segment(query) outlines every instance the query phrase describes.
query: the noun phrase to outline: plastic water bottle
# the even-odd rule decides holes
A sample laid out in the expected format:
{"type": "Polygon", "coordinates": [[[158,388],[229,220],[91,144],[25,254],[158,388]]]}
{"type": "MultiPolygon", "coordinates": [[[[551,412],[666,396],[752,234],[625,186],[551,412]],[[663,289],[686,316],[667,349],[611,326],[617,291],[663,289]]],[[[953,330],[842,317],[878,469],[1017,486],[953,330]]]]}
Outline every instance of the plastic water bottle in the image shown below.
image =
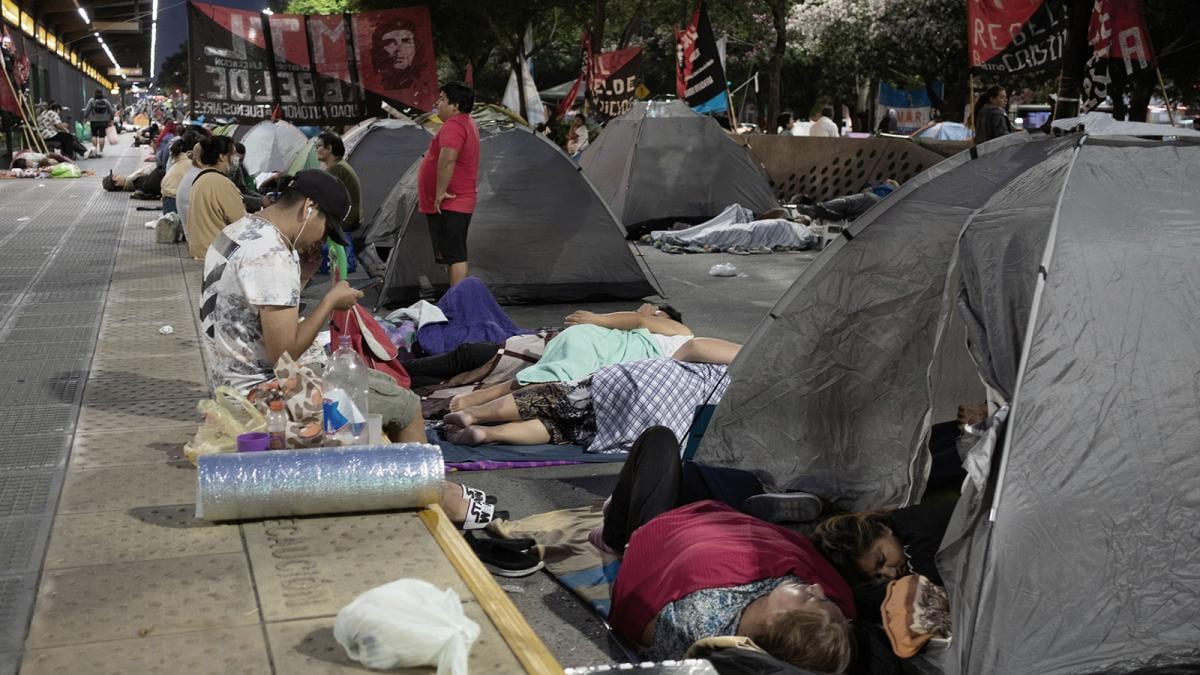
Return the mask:
{"type": "Polygon", "coordinates": [[[271,401],[269,405],[269,411],[266,417],[267,433],[271,436],[269,448],[273,450],[287,449],[287,431],[288,417],[282,400],[277,399],[271,401]]]}
{"type": "Polygon", "coordinates": [[[343,445],[362,444],[367,442],[367,425],[369,381],[366,366],[351,345],[350,337],[342,335],[336,350],[329,359],[323,379],[323,400],[324,434],[327,445],[343,445]]]}

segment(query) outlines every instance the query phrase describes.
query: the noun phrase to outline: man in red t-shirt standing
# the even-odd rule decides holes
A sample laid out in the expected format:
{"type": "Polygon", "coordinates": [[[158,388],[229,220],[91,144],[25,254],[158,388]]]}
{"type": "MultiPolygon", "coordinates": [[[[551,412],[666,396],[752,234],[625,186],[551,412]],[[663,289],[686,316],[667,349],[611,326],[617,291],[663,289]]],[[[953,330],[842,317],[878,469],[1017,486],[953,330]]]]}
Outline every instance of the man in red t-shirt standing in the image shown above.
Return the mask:
{"type": "Polygon", "coordinates": [[[456,285],[468,276],[467,238],[468,228],[476,203],[479,156],[479,133],[470,115],[474,101],[473,91],[462,83],[447,83],[441,87],[436,111],[443,124],[423,158],[418,173],[419,210],[427,216],[436,263],[447,265],[450,286],[456,285]]]}

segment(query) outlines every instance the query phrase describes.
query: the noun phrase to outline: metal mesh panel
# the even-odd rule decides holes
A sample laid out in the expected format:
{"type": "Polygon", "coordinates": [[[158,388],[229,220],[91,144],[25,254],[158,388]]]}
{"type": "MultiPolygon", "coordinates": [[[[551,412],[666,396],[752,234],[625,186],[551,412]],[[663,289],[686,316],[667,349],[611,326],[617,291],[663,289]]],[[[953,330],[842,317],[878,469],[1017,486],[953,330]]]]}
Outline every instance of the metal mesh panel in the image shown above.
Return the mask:
{"type": "Polygon", "coordinates": [[[8,436],[0,440],[0,473],[6,474],[12,472],[40,469],[50,469],[59,467],[64,463],[69,450],[71,437],[66,434],[57,434],[53,435],[19,436],[8,436]]]}

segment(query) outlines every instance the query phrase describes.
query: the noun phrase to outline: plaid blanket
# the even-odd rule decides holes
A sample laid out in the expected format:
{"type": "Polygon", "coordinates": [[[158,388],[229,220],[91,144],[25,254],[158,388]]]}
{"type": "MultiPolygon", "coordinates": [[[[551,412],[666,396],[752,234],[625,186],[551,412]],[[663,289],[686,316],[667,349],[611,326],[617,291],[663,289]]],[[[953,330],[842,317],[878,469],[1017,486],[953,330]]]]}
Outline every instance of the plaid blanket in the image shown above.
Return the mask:
{"type": "Polygon", "coordinates": [[[697,406],[719,401],[729,383],[725,366],[684,362],[668,358],[637,361],[609,366],[600,370],[591,378],[593,403],[596,418],[597,432],[588,449],[589,453],[603,453],[626,452],[641,433],[651,426],[660,425],[669,427],[681,441],[689,431],[697,406]]]}

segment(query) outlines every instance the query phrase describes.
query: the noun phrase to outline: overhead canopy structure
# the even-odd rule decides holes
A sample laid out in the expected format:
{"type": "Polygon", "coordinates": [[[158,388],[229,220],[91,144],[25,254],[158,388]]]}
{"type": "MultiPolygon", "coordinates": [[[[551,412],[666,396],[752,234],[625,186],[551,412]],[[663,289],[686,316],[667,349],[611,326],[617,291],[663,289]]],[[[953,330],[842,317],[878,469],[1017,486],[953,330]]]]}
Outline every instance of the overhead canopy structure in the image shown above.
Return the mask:
{"type": "Polygon", "coordinates": [[[427,151],[433,135],[412,121],[403,120],[379,119],[357,127],[345,135],[346,159],[358,175],[362,192],[362,221],[368,228],[388,193],[394,188],[403,172],[427,151]]]}
{"type": "Polygon", "coordinates": [[[74,52],[82,59],[104,73],[113,83],[123,83],[120,76],[107,74],[113,64],[104,50],[105,44],[117,63],[124,69],[139,69],[143,75],[129,78],[123,82],[140,81],[145,83],[152,69],[150,62],[152,20],[157,4],[149,0],[105,0],[101,2],[78,2],[74,0],[16,0],[5,5],[14,4],[33,18],[35,22],[57,37],[68,51],[74,52]],[[84,8],[89,20],[85,21],[79,11],[80,6],[84,8]],[[97,32],[103,40],[103,44],[94,36],[97,32]]]}
{"type": "Polygon", "coordinates": [[[969,477],[938,557],[953,613],[954,639],[938,665],[947,673],[1041,673],[1116,672],[1155,656],[1183,654],[1200,644],[1200,586],[1186,581],[1200,577],[1200,533],[1194,525],[1200,511],[1200,393],[1196,372],[1200,237],[1200,200],[1191,173],[1200,163],[1200,143],[1075,136],[1037,139],[1015,133],[961,154],[920,175],[856,223],[808,268],[756,329],[730,370],[732,381],[697,451],[699,462],[761,470],[778,488],[813,490],[852,510],[895,506],[920,500],[928,468],[927,436],[930,423],[953,419],[956,405],[988,399],[999,411],[965,457],[969,477]]]}
{"type": "Polygon", "coordinates": [[[695,113],[682,101],[636,102],[628,112],[610,121],[596,140],[584,152],[580,165],[628,230],[643,223],[673,219],[709,219],[735,202],[760,214],[778,206],[766,175],[747,147],[734,140],[711,118],[695,113]]]}
{"type": "MultiPolygon", "coordinates": [[[[500,303],[563,303],[605,298],[634,299],[657,293],[629,248],[619,223],[586,177],[555,144],[523,127],[482,127],[481,132],[478,202],[469,230],[470,273],[484,281],[500,303]]],[[[425,295],[438,296],[448,285],[445,268],[434,263],[427,222],[417,208],[417,172],[420,162],[414,162],[382,204],[365,235],[367,243],[383,247],[394,246],[389,261],[380,303],[390,307],[410,304],[425,295]]]]}

